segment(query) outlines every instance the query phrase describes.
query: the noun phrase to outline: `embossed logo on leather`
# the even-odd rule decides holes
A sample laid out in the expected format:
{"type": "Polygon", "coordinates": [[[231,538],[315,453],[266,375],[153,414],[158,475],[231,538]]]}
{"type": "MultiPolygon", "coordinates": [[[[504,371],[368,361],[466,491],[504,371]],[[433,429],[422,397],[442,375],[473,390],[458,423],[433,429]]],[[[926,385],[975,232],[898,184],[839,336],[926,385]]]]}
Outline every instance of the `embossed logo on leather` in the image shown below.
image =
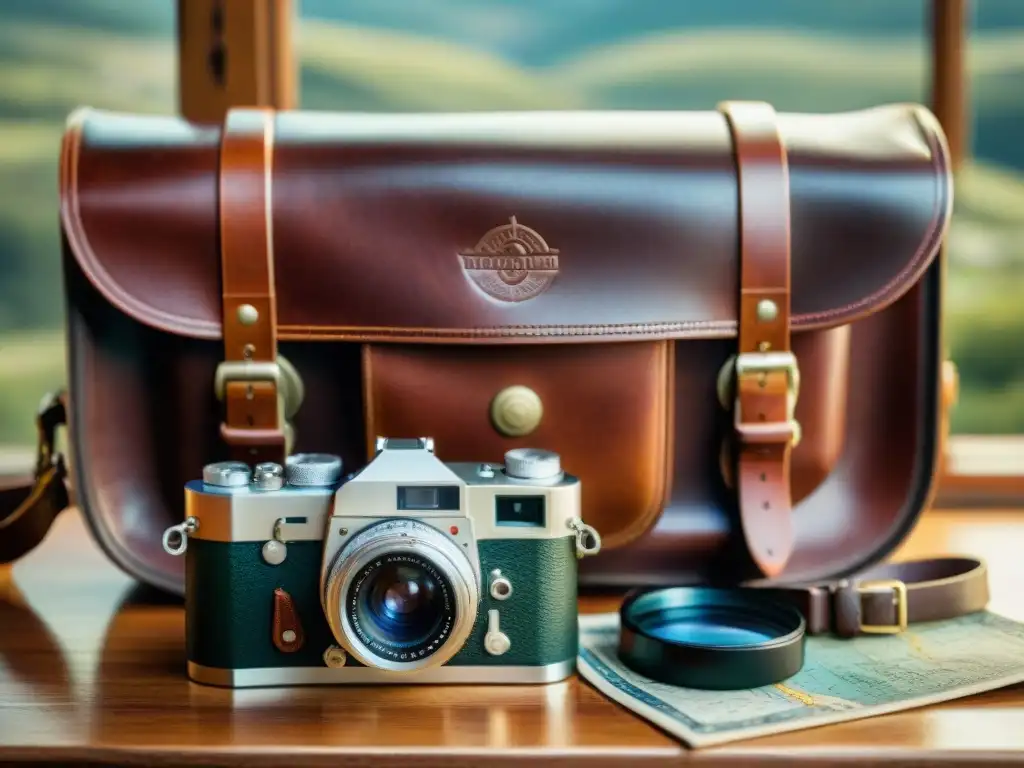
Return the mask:
{"type": "Polygon", "coordinates": [[[559,271],[559,250],[550,248],[536,230],[522,225],[512,216],[509,224],[492,229],[485,234],[473,249],[463,251],[458,254],[467,276],[486,294],[501,301],[520,302],[537,296],[549,288],[559,271]]]}

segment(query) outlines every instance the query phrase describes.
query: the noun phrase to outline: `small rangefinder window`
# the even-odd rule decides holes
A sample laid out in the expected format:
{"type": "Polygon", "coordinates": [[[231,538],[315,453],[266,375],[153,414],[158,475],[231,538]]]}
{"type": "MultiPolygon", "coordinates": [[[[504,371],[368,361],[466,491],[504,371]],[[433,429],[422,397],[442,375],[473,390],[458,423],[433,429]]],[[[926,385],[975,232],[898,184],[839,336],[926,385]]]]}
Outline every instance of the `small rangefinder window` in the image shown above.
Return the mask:
{"type": "Polygon", "coordinates": [[[496,496],[496,525],[503,526],[545,527],[545,498],[541,496],[496,496]]]}
{"type": "Polygon", "coordinates": [[[399,486],[397,490],[397,510],[434,510],[459,511],[459,488],[455,486],[399,486]]]}

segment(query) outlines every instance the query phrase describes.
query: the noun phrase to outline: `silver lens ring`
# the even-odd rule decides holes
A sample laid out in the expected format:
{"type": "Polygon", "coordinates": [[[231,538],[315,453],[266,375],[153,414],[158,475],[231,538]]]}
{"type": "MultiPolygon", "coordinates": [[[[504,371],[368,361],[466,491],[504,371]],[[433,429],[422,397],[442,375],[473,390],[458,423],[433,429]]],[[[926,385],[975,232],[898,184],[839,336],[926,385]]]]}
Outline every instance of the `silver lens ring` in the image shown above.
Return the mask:
{"type": "Polygon", "coordinates": [[[338,553],[325,580],[322,598],[324,611],[335,638],[354,658],[367,667],[398,672],[410,672],[443,665],[461,649],[471,633],[479,605],[478,579],[468,558],[452,540],[433,528],[416,520],[398,519],[375,524],[357,535],[338,553]],[[345,604],[353,582],[366,566],[386,556],[406,554],[428,560],[435,566],[451,588],[454,605],[454,620],[446,638],[437,649],[428,655],[411,660],[393,660],[385,658],[373,650],[360,638],[351,618],[352,607],[345,604]]]}

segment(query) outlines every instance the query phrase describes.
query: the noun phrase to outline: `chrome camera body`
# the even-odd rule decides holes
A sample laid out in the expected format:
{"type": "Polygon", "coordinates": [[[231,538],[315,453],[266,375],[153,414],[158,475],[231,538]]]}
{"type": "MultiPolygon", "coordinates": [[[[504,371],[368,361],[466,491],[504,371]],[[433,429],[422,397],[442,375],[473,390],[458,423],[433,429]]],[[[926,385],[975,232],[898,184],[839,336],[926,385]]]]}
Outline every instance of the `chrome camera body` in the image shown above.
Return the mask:
{"type": "Polygon", "coordinates": [[[577,560],[600,550],[600,536],[580,518],[580,481],[562,470],[558,454],[536,449],[511,449],[502,465],[483,463],[445,463],[436,457],[431,438],[399,439],[377,438],[375,457],[359,471],[343,478],[341,459],[324,453],[290,456],[285,466],[228,462],[206,466],[202,479],[186,484],[186,520],[165,532],[165,550],[186,556],[186,623],[189,675],[198,682],[235,687],[300,684],[432,683],[544,683],[563,679],[574,671],[577,648],[577,560]]]}

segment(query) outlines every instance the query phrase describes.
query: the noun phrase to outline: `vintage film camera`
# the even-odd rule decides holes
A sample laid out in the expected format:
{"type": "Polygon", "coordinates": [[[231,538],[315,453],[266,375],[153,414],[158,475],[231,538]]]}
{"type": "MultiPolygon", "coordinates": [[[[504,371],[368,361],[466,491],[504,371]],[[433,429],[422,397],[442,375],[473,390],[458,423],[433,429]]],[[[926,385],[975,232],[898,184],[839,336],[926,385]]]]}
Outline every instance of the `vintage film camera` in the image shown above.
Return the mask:
{"type": "Polygon", "coordinates": [[[186,622],[188,674],[196,682],[233,687],[316,684],[421,683],[545,683],[564,679],[574,671],[577,651],[577,559],[600,551],[600,535],[580,519],[580,480],[562,471],[558,454],[534,449],[510,450],[503,466],[484,463],[444,463],[435,456],[432,438],[377,439],[375,457],[360,471],[343,478],[341,459],[329,454],[299,454],[281,465],[225,462],[205,466],[202,478],[185,486],[186,521],[165,531],[164,550],[186,556],[186,622]]]}

